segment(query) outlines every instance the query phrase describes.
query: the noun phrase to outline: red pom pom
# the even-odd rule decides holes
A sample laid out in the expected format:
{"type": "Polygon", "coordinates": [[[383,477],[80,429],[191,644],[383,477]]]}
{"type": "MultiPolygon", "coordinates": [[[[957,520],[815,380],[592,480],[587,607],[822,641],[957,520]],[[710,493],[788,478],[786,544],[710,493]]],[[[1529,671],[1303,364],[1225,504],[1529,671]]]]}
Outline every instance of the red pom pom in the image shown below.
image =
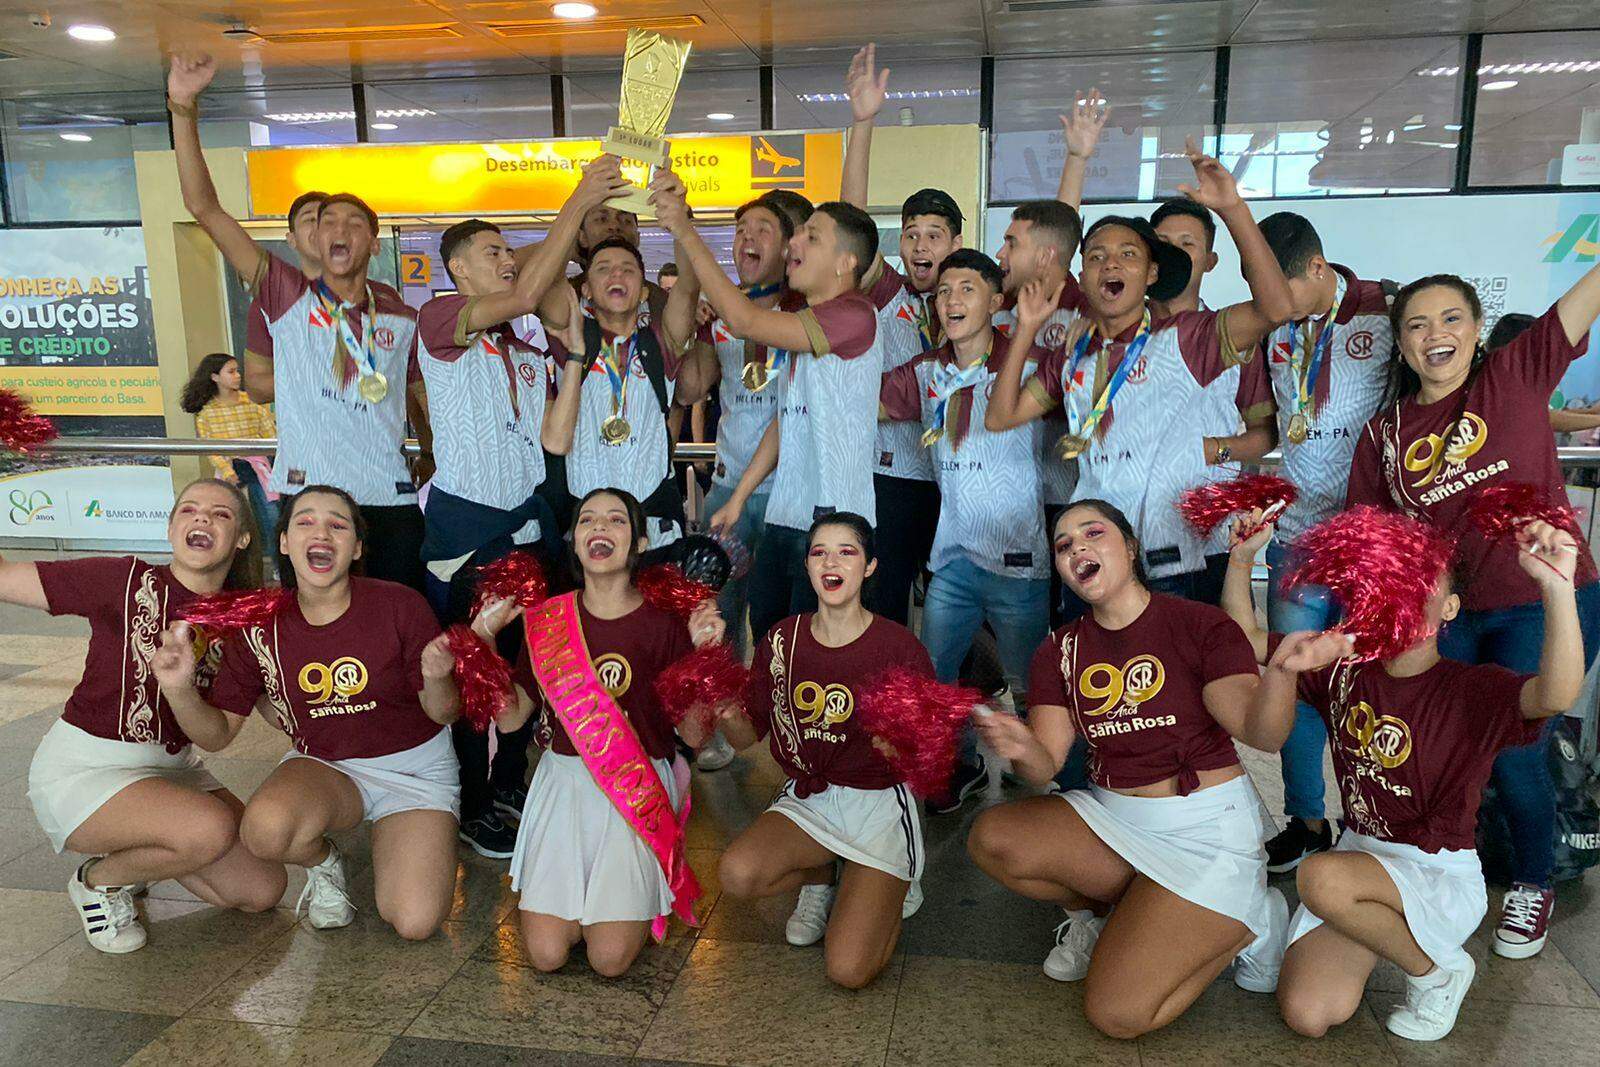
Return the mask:
{"type": "Polygon", "coordinates": [[[945,795],[956,761],[960,736],[974,705],[984,702],[983,694],[976,689],[944,684],[904,667],[891,667],[868,684],[860,695],[858,712],[864,730],[894,752],[887,757],[891,767],[918,797],[937,797],[945,795]]]}
{"type": "Polygon", "coordinates": [[[475,616],[486,604],[510,598],[523,608],[535,607],[548,598],[548,583],[541,560],[531,552],[519,550],[479,567],[473,611],[475,616]]]}
{"type": "Polygon", "coordinates": [[[1467,504],[1464,515],[1465,522],[1492,542],[1512,535],[1531,522],[1542,521],[1567,532],[1579,540],[1583,540],[1575,510],[1564,501],[1551,501],[1546,491],[1532,484],[1514,482],[1493,485],[1476,490],[1467,504]]]}
{"type": "Polygon", "coordinates": [[[196,600],[177,610],[179,617],[214,633],[219,633],[266,625],[295,598],[294,590],[278,587],[220,592],[196,600]]]}
{"type": "Polygon", "coordinates": [[[59,434],[51,420],[35,413],[30,401],[19,393],[10,389],[0,388],[0,444],[16,452],[27,452],[38,445],[55,439],[59,434]]]}
{"type": "Polygon", "coordinates": [[[716,599],[716,591],[709,586],[686,577],[675,567],[664,563],[641,569],[636,584],[646,602],[657,609],[687,619],[704,601],[716,599]]]}
{"type": "Polygon", "coordinates": [[[700,726],[708,735],[717,707],[729,701],[742,702],[750,672],[725,642],[719,642],[695,650],[661,671],[655,682],[657,694],[674,725],[680,725],[693,716],[698,718],[700,726]]]}
{"type": "Polygon", "coordinates": [[[1353,637],[1355,659],[1384,660],[1400,655],[1431,635],[1425,609],[1453,556],[1454,540],[1436,529],[1402,515],[1362,505],[1337,515],[1306,532],[1294,543],[1302,561],[1285,580],[1285,589],[1309,584],[1329,587],[1345,613],[1337,629],[1353,637]]]}
{"type": "Polygon", "coordinates": [[[476,732],[483,733],[507,706],[511,697],[512,685],[510,668],[502,656],[465,623],[456,623],[446,630],[448,646],[455,658],[454,674],[460,697],[461,716],[476,732]]]}
{"type": "Polygon", "coordinates": [[[1244,475],[1230,481],[1209,483],[1190,489],[1182,494],[1177,506],[1184,519],[1203,536],[1208,535],[1221,523],[1234,514],[1244,514],[1259,508],[1269,513],[1266,517],[1270,520],[1298,500],[1298,490],[1292,483],[1280,477],[1269,475],[1244,475]]]}

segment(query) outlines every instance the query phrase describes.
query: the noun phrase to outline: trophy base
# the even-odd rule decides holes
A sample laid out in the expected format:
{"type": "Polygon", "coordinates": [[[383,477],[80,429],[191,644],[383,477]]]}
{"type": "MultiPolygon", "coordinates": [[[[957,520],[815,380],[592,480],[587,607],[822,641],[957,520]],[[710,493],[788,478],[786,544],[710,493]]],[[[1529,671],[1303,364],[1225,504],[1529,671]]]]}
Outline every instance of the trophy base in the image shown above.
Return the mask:
{"type": "Polygon", "coordinates": [[[648,190],[630,184],[623,192],[606,200],[605,205],[614,209],[630,212],[642,218],[656,219],[654,209],[648,199],[648,190]]]}

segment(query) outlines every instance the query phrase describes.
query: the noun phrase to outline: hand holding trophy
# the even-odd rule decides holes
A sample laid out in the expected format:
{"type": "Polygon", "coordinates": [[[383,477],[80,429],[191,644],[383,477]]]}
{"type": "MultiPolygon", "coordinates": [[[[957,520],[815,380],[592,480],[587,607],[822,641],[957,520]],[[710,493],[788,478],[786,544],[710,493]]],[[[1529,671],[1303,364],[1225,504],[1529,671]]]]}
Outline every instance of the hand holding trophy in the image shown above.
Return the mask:
{"type": "MultiPolygon", "coordinates": [[[[690,50],[690,43],[665,38],[653,31],[629,30],[627,39],[621,88],[618,124],[610,128],[602,146],[603,151],[652,169],[666,166],[670,158],[670,143],[662,138],[690,50]]],[[[631,183],[623,194],[608,200],[612,206],[645,217],[655,217],[646,190],[631,183]]]]}

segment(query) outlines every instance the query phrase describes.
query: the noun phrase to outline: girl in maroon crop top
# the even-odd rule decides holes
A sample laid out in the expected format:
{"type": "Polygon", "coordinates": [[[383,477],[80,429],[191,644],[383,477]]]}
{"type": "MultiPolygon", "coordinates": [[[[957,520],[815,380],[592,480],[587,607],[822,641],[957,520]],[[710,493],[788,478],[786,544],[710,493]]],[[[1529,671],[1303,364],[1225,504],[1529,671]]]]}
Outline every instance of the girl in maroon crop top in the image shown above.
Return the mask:
{"type": "Polygon", "coordinates": [[[1142,570],[1140,549],[1126,517],[1108,502],[1089,500],[1074,504],[1057,519],[1052,540],[1055,565],[1064,582],[1091,607],[1090,613],[1046,638],[1034,660],[1027,721],[997,713],[979,716],[979,730],[988,746],[1036,786],[1049,785],[1079,735],[1089,743],[1093,789],[1025,799],[984,811],[969,834],[969,849],[980,868],[1025,896],[1062,904],[1069,912],[1057,946],[1045,963],[1046,974],[1063,981],[1087,978],[1085,1009],[1091,1023],[1110,1035],[1127,1038],[1171,1023],[1236,956],[1269,961],[1235,979],[1249,990],[1275,985],[1275,959],[1268,943],[1287,926],[1287,905],[1268,899],[1256,796],[1238,762],[1232,739],[1275,752],[1288,734],[1287,727],[1267,729],[1249,711],[1259,677],[1251,645],[1236,624],[1217,608],[1150,592],[1142,570]],[[1102,925],[1108,942],[1094,951],[1102,925]]]}

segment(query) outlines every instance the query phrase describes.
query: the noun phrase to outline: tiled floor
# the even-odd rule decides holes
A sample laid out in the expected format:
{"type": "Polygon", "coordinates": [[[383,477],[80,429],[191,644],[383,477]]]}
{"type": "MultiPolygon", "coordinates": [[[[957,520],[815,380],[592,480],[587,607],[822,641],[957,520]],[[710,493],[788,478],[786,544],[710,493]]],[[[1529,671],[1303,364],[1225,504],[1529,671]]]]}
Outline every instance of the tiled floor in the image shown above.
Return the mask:
{"type": "MultiPolygon", "coordinates": [[[[1471,946],[1482,968],[1455,1034],[1436,1046],[1413,1045],[1387,1035],[1379,1021],[1401,988],[1398,971],[1387,967],[1373,977],[1366,1011],[1319,1043],[1298,1038],[1279,1022],[1271,999],[1240,992],[1224,977],[1173,1027],[1128,1044],[1100,1037],[1083,1022],[1079,990],[1049,981],[1038,969],[1057,919],[1050,909],[1008,895],[974,869],[962,848],[968,818],[936,820],[928,825],[927,904],[905,927],[901,952],[876,984],[855,994],[828,985],[818,949],[793,950],[781,938],[789,901],[744,904],[719,896],[715,875],[718,853],[762,808],[779,781],[770,760],[744,757],[723,773],[696,777],[690,858],[706,888],[698,935],[679,926],[618,982],[598,978],[580,962],[547,976],[523,966],[503,866],[463,853],[456,909],[445,931],[427,944],[403,944],[376,919],[364,831],[344,839],[360,916],[350,929],[321,933],[296,923],[289,909],[303,881],[293,877],[283,908],[260,917],[222,914],[201,905],[170,883],[155,886],[144,903],[151,943],[130,957],[105,957],[86,946],[61,890],[76,860],[55,855],[35,824],[25,796],[27,763],[81,669],[87,631],[80,623],[0,610],[0,1064],[145,1065],[383,1064],[544,1065],[599,1067],[625,1062],[772,1065],[1073,1064],[1205,1067],[1212,1064],[1588,1064],[1600,1061],[1600,907],[1587,884],[1563,888],[1552,945],[1536,961],[1512,962],[1488,955],[1483,931],[1471,946]]],[[[246,794],[269,773],[284,745],[270,730],[253,723],[235,746],[209,763],[224,783],[246,794]]],[[[1275,761],[1253,755],[1248,760],[1270,808],[1282,797],[1275,761]]]]}

